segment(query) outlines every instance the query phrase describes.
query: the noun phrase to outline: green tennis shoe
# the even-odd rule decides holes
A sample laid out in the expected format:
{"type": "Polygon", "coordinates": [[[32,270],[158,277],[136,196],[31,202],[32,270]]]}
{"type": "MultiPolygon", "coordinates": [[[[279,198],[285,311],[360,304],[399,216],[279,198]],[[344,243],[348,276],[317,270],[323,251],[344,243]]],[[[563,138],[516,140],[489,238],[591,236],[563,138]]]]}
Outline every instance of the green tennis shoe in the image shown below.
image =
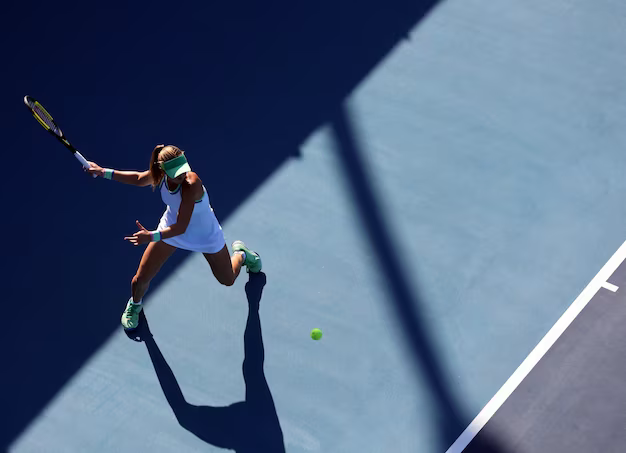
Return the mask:
{"type": "Polygon", "coordinates": [[[134,304],[131,297],[128,302],[124,311],[121,318],[121,323],[126,330],[131,330],[137,328],[139,324],[139,314],[142,310],[143,306],[142,304],[134,304]]]}
{"type": "Polygon", "coordinates": [[[242,241],[234,241],[232,244],[233,251],[241,251],[245,252],[246,256],[244,263],[247,269],[247,272],[257,273],[261,271],[262,266],[262,262],[259,254],[247,248],[242,241]]]}

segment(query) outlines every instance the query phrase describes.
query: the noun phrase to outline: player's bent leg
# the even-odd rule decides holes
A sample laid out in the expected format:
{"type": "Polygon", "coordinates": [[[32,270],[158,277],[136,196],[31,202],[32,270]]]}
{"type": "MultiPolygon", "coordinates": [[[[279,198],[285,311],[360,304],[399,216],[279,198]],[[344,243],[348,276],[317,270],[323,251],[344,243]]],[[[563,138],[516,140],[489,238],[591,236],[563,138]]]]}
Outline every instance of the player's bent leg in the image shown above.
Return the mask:
{"type": "Polygon", "coordinates": [[[139,320],[139,314],[142,309],[142,299],[144,295],[149,287],[151,281],[156,275],[162,266],[177,248],[160,241],[150,243],[145,250],[137,271],[131,282],[131,296],[121,317],[121,322],[124,328],[128,330],[137,328],[139,320]]]}
{"type": "Polygon", "coordinates": [[[239,255],[230,256],[227,246],[225,245],[218,253],[205,253],[203,254],[210,266],[213,274],[220,284],[227,286],[232,286],[234,283],[238,275],[243,264],[243,258],[239,255]]]}

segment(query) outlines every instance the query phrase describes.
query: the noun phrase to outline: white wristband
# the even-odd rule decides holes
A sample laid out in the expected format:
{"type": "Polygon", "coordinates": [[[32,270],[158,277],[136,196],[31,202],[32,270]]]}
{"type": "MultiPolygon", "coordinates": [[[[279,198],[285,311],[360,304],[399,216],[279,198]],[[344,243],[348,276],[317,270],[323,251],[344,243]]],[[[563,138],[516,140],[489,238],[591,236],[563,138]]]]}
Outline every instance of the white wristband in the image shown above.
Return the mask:
{"type": "Polygon", "coordinates": [[[107,179],[111,180],[113,176],[114,170],[112,169],[107,169],[109,168],[105,169],[104,170],[104,178],[107,179]]]}
{"type": "Polygon", "coordinates": [[[152,242],[159,242],[161,239],[161,232],[157,230],[150,232],[152,242]]]}

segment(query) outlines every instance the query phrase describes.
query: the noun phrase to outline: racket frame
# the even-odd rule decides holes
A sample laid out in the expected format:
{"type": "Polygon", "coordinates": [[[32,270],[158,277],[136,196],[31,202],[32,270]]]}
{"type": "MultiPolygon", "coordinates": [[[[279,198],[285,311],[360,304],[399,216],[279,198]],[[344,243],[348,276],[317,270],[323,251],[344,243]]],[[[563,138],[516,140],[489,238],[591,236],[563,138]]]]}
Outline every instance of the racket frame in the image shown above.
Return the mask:
{"type": "MultiPolygon", "coordinates": [[[[28,109],[35,118],[48,132],[59,140],[66,148],[70,150],[76,159],[81,163],[84,168],[89,169],[90,165],[82,155],[67,139],[61,129],[53,118],[40,102],[27,94],[24,98],[24,103],[28,109]],[[32,104],[42,110],[49,120],[54,125],[55,131],[36,113],[34,108],[30,106],[32,104]]],[[[92,177],[96,177],[95,173],[92,177]]]]}

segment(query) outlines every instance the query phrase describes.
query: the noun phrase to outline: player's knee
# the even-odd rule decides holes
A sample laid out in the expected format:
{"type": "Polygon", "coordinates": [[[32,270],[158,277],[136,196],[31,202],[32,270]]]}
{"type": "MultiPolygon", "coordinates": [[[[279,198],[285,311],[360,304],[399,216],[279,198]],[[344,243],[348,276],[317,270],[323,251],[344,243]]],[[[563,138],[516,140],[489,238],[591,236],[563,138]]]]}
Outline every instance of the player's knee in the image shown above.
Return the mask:
{"type": "Polygon", "coordinates": [[[233,286],[233,285],[235,281],[234,274],[233,276],[227,277],[223,277],[219,279],[219,281],[222,285],[227,286],[233,286]]]}

